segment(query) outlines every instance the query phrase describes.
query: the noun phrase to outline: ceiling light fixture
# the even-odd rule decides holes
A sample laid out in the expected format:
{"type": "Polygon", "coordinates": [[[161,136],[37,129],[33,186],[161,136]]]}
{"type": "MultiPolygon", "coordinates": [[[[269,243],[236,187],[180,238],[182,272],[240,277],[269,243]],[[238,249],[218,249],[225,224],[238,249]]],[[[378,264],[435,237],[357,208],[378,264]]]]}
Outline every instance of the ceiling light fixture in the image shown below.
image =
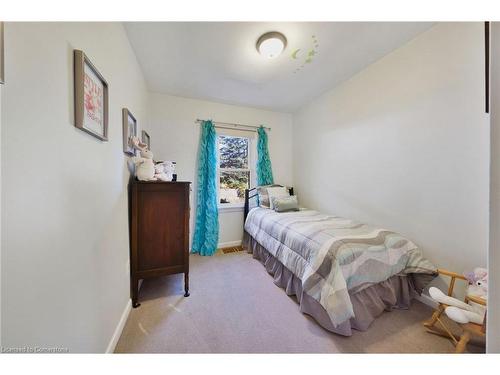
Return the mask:
{"type": "Polygon", "coordinates": [[[287,42],[286,37],[282,33],[276,32],[269,32],[262,35],[258,40],[256,44],[256,48],[260,54],[268,58],[274,58],[281,54],[281,52],[285,49],[287,42]]]}

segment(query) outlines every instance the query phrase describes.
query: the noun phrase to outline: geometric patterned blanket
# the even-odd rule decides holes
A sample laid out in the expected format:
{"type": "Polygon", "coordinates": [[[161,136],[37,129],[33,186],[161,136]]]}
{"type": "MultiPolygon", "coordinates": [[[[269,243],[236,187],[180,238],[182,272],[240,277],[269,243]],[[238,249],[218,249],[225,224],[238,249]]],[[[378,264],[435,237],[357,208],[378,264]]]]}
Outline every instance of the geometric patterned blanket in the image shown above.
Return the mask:
{"type": "Polygon", "coordinates": [[[304,292],[316,300],[324,307],[335,327],[355,315],[348,292],[356,292],[387,279],[398,274],[420,274],[435,275],[436,267],[423,257],[421,252],[415,244],[400,234],[384,229],[377,228],[343,218],[324,214],[312,210],[304,209],[294,212],[278,213],[272,210],[258,207],[250,211],[245,223],[245,231],[276,258],[297,277],[301,280],[304,292]]]}

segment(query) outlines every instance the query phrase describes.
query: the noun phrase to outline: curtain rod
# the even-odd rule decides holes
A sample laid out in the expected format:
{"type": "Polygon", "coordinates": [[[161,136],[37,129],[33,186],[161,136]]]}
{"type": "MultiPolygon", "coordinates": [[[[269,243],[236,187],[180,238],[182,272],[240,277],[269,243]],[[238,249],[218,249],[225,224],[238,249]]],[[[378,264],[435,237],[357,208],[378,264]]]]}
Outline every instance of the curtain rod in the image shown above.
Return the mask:
{"type": "MultiPolygon", "coordinates": [[[[243,128],[243,131],[244,130],[248,130],[253,129],[250,131],[256,131],[260,127],[251,125],[234,123],[220,122],[212,121],[215,127],[222,128],[230,129],[234,129],[243,128]]],[[[195,123],[200,123],[200,124],[205,120],[197,119],[196,119],[195,123]]],[[[264,127],[265,130],[271,131],[271,127],[264,127]]]]}

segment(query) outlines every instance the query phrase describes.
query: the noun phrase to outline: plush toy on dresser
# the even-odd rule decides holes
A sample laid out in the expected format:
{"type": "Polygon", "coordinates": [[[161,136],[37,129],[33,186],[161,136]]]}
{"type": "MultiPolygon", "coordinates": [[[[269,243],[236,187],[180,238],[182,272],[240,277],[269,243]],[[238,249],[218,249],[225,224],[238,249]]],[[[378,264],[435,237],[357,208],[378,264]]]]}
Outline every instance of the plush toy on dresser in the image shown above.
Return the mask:
{"type": "Polygon", "coordinates": [[[161,161],[163,162],[159,162],[155,165],[155,169],[157,166],[159,171],[160,169],[165,179],[162,181],[174,181],[174,178],[176,163],[175,161],[161,161]]]}
{"type": "Polygon", "coordinates": [[[156,181],[157,179],[155,176],[155,167],[153,161],[153,153],[148,149],[146,144],[142,143],[137,137],[132,137],[132,143],[135,148],[140,151],[140,157],[136,156],[132,157],[131,159],[135,166],[135,174],[139,181],[156,181]]]}
{"type": "Polygon", "coordinates": [[[158,180],[163,181],[172,181],[172,180],[165,172],[164,168],[163,163],[158,163],[154,165],[155,173],[154,177],[158,180]]]}

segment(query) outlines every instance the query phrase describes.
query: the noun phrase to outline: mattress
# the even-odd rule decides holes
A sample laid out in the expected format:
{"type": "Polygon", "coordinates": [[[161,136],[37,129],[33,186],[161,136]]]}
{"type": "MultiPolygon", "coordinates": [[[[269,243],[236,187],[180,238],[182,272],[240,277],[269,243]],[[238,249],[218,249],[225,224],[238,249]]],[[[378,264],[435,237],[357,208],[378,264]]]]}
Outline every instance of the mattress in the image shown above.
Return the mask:
{"type": "Polygon", "coordinates": [[[293,294],[297,295],[302,311],[308,310],[327,329],[345,335],[351,334],[350,328],[366,329],[373,319],[385,309],[396,307],[408,307],[410,297],[421,290],[436,274],[436,267],[429,262],[414,243],[396,232],[370,226],[351,220],[304,209],[298,212],[279,213],[263,208],[254,208],[249,214],[245,223],[245,246],[261,261],[273,263],[275,279],[277,268],[282,267],[278,274],[287,276],[277,284],[293,285],[293,294]],[[373,302],[374,292],[380,297],[375,310],[366,305],[373,302]]]}

